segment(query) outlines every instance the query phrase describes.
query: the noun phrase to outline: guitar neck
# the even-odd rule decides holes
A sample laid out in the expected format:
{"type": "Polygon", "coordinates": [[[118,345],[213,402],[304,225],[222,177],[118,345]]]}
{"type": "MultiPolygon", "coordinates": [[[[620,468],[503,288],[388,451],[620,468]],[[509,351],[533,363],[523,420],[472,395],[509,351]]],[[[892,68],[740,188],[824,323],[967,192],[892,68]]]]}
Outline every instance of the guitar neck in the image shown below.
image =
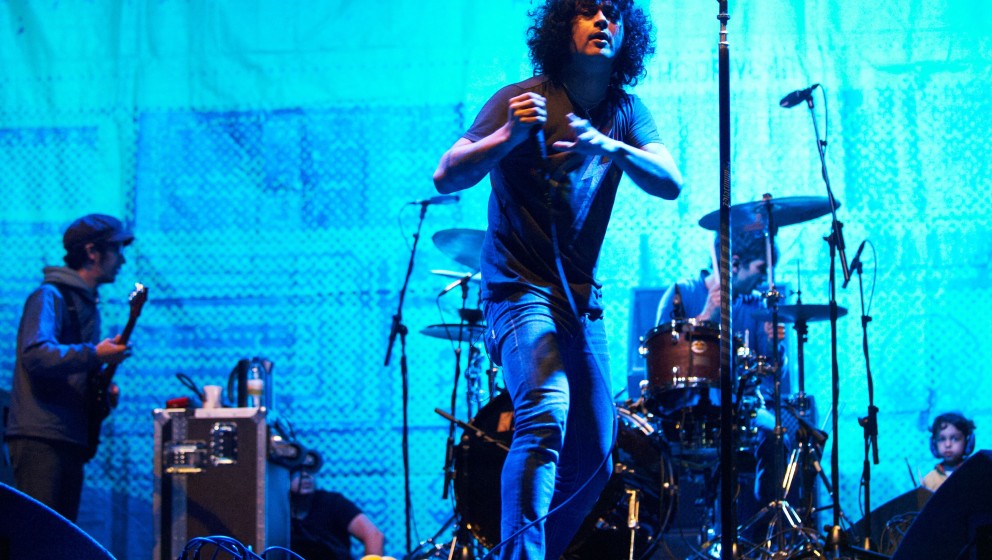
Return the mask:
{"type": "Polygon", "coordinates": [[[120,336],[120,344],[127,344],[132,333],[136,325],[137,320],[137,316],[132,314],[129,319],[124,328],[120,336]]]}
{"type": "MultiPolygon", "coordinates": [[[[128,320],[119,338],[119,342],[122,346],[127,344],[134,329],[142,308],[147,297],[147,289],[140,284],[136,284],[137,290],[131,295],[130,302],[131,307],[128,320]]],[[[116,371],[118,364],[107,364],[101,371],[100,376],[104,382],[108,384],[116,371]]]]}

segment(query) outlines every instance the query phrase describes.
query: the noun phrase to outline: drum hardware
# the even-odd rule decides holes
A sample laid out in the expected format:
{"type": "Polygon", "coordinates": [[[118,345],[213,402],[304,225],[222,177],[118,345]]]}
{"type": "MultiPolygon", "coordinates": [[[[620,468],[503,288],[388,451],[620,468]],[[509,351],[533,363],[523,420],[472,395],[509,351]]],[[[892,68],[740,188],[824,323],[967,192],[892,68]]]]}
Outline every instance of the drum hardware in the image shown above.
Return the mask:
{"type": "MultiPolygon", "coordinates": [[[[719,330],[714,324],[689,319],[673,321],[652,329],[642,340],[639,353],[646,358],[648,379],[641,383],[643,408],[654,415],[671,449],[673,459],[690,471],[706,470],[716,462],[720,437],[719,368],[719,330]]],[[[735,398],[733,430],[737,452],[751,448],[757,435],[755,423],[756,411],[764,404],[757,390],[759,375],[767,375],[769,368],[764,357],[753,354],[744,338],[734,337],[741,368],[735,379],[735,398]]]]}
{"type": "Polygon", "coordinates": [[[639,520],[639,495],[637,489],[624,489],[627,495],[628,507],[627,526],[630,530],[629,553],[628,560],[634,560],[634,556],[636,543],[636,530],[640,527],[639,520]]]}
{"type": "Polygon", "coordinates": [[[472,432],[474,436],[507,452],[509,451],[509,446],[505,443],[489,435],[484,431],[480,429],[470,422],[465,422],[457,419],[439,408],[435,408],[434,411],[449,421],[453,423],[467,432],[472,432]]]}
{"type": "MultiPolygon", "coordinates": [[[[439,251],[472,270],[468,272],[451,271],[440,269],[431,270],[432,274],[456,279],[441,290],[437,297],[440,310],[440,298],[460,286],[461,304],[458,310],[459,322],[431,325],[419,331],[424,335],[453,342],[455,364],[450,405],[450,417],[455,417],[459,382],[462,374],[463,341],[468,343],[467,361],[464,373],[466,380],[466,417],[472,418],[476,410],[482,407],[483,390],[480,384],[483,353],[477,346],[486,330],[481,309],[468,307],[469,284],[480,282],[481,245],[486,232],[480,230],[449,229],[436,232],[432,239],[439,251]]],[[[447,499],[454,473],[453,455],[455,446],[454,437],[455,423],[449,425],[444,466],[444,477],[442,498],[447,499]]]]}
{"type": "MultiPolygon", "coordinates": [[[[798,197],[774,199],[768,194],[764,194],[761,201],[735,205],[730,210],[733,227],[764,232],[767,288],[762,294],[766,309],[764,316],[757,314],[758,319],[766,318],[772,322],[772,355],[768,357],[754,355],[746,345],[737,350],[738,365],[734,371],[738,373],[736,390],[737,400],[734,417],[738,418],[738,425],[734,427],[734,436],[749,435],[740,428],[748,424],[740,419],[742,408],[748,406],[743,397],[749,384],[760,376],[773,376],[774,429],[775,441],[774,479],[785,481],[795,476],[798,467],[794,466],[783,473],[785,443],[784,438],[785,429],[782,424],[782,396],[780,378],[781,373],[778,343],[780,336],[779,321],[800,322],[821,316],[823,312],[820,308],[794,306],[779,305],[782,295],[776,290],[775,275],[775,237],[778,227],[810,220],[828,214],[837,207],[836,201],[831,198],[798,197]]],[[[786,502],[782,504],[771,503],[763,512],[774,517],[772,526],[782,517],[789,526],[801,527],[801,519],[794,509],[786,502]]],[[[721,215],[719,210],[704,216],[699,222],[700,226],[712,230],[719,229],[721,215]]],[[[786,534],[777,536],[780,551],[787,549],[786,534]]],[[[716,255],[712,254],[714,270],[719,270],[716,255]]],[[[804,388],[800,379],[800,397],[805,398],[804,388]]],[[[804,536],[793,540],[804,541],[804,536]]]]}
{"type": "MultiPolygon", "coordinates": [[[[826,442],[827,433],[818,429],[807,420],[809,409],[809,399],[805,389],[805,361],[804,348],[808,338],[808,323],[829,320],[829,305],[817,304],[803,304],[801,299],[802,291],[797,287],[797,304],[780,306],[780,321],[793,323],[793,328],[797,335],[797,372],[798,392],[783,406],[794,414],[801,426],[796,436],[801,449],[801,479],[799,500],[800,510],[809,520],[815,514],[816,506],[813,502],[812,487],[815,482],[803,479],[813,471],[824,484],[832,501],[836,501],[832,485],[822,469],[820,462],[822,455],[822,445],[826,442]]],[[[846,308],[838,307],[838,317],[843,316],[847,313],[846,308]]],[[[841,518],[847,518],[842,510],[839,514],[841,518]]],[[[760,313],[758,318],[765,318],[760,313]]]]}

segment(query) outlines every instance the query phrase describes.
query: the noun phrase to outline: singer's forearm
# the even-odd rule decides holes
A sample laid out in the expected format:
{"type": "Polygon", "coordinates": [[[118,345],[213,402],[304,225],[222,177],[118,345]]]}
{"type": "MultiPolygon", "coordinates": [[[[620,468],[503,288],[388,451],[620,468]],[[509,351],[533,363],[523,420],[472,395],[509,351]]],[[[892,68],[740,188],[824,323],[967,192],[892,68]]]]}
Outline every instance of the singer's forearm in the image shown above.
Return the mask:
{"type": "Polygon", "coordinates": [[[640,149],[618,141],[614,146],[612,159],[631,179],[637,185],[647,193],[664,199],[671,200],[677,198],[681,191],[682,185],[682,176],[672,156],[662,144],[649,144],[640,149]]]}
{"type": "Polygon", "coordinates": [[[500,160],[509,153],[520,140],[514,141],[507,127],[501,127],[488,136],[476,142],[463,138],[459,140],[443,155],[433,176],[434,183],[438,192],[446,194],[466,189],[480,182],[500,160]]]}

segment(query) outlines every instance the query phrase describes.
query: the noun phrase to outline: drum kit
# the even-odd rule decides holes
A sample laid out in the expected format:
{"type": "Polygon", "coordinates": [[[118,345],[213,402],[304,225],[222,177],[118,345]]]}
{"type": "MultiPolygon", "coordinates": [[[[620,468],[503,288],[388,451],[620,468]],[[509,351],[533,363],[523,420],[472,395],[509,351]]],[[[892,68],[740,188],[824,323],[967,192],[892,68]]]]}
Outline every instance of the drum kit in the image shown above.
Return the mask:
{"type": "MultiPolygon", "coordinates": [[[[642,335],[639,351],[645,361],[647,375],[636,398],[616,405],[618,433],[613,455],[614,474],[563,558],[574,560],[649,559],[662,545],[680,507],[693,507],[679,502],[679,478],[713,481],[720,466],[721,385],[719,325],[678,317],[642,335]]],[[[410,553],[409,559],[446,558],[475,559],[500,541],[500,474],[513,434],[513,410],[508,394],[496,388],[498,369],[488,364],[488,387],[481,387],[485,325],[478,299],[474,307],[469,304],[469,287],[478,285],[484,230],[450,229],[437,232],[432,238],[436,248],[468,270],[464,271],[432,270],[435,275],[453,280],[438,297],[461,287],[462,299],[457,322],[428,325],[420,334],[457,343],[456,388],[461,365],[461,345],[469,345],[469,360],[463,376],[467,379],[468,421],[455,418],[453,391],[451,412],[435,411],[463,430],[457,445],[449,437],[445,489],[454,488],[456,539],[438,545],[432,538],[410,553]]],[[[814,427],[806,417],[810,408],[804,385],[804,348],[808,323],[829,319],[829,306],[802,304],[779,305],[774,280],[774,259],[769,259],[763,305],[756,311],[756,319],[792,324],[797,333],[798,393],[784,399],[775,382],[775,394],[767,397],[760,392],[761,379],[781,375],[780,357],[759,355],[742,336],[734,336],[732,375],[734,381],[733,448],[742,458],[757,447],[758,429],[755,420],[761,410],[776,410],[773,434],[785,434],[795,425],[802,454],[794,452],[780,479],[787,490],[795,473],[814,472],[805,462],[815,461],[826,434],[814,427]],[[783,427],[782,410],[790,411],[789,428],[783,427]]],[[[747,519],[741,527],[768,526],[767,539],[750,549],[751,558],[798,558],[823,549],[815,536],[809,536],[815,505],[808,496],[802,496],[798,510],[790,506],[785,496],[760,512],[771,520],[747,519]],[[774,544],[771,531],[779,525],[796,534],[774,544]]],[[[763,230],[769,255],[774,255],[775,228],[814,219],[830,212],[828,200],[814,197],[766,198],[762,201],[735,205],[731,209],[732,227],[763,230]]],[[[716,542],[715,491],[708,487],[695,554],[713,557],[706,548],[716,542]]],[[[720,217],[716,211],[698,221],[704,229],[716,229],[720,217]]],[[[771,329],[776,347],[779,329],[771,329]]]]}

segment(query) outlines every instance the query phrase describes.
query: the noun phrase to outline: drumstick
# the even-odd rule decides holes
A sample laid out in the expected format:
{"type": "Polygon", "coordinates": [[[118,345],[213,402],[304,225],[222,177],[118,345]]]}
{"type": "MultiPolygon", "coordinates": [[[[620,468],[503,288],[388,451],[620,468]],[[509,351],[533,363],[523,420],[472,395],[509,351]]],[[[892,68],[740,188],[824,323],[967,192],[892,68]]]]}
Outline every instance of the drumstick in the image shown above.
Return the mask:
{"type": "Polygon", "coordinates": [[[717,283],[720,284],[721,277],[716,245],[712,244],[710,249],[712,262],[713,264],[714,277],[717,283]]]}

